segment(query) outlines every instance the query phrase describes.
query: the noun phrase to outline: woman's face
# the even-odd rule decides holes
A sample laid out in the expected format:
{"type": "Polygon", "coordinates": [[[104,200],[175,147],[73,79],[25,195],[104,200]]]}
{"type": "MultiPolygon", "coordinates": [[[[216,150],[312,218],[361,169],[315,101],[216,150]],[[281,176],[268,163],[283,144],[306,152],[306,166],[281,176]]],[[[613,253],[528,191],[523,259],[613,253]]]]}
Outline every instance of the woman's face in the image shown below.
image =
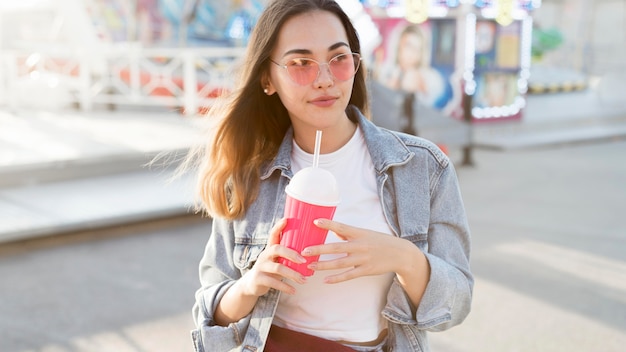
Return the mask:
{"type": "Polygon", "coordinates": [[[325,64],[334,57],[340,54],[351,53],[346,32],[339,18],[330,12],[322,11],[315,11],[296,16],[285,22],[279,33],[277,43],[271,54],[271,59],[282,66],[293,58],[311,58],[321,64],[319,75],[312,83],[304,85],[297,84],[290,77],[286,69],[270,63],[268,94],[278,94],[283,104],[287,109],[298,141],[298,135],[307,135],[315,136],[315,130],[326,130],[345,126],[349,121],[346,115],[345,110],[350,100],[354,79],[353,77],[345,81],[335,79],[325,64]]]}

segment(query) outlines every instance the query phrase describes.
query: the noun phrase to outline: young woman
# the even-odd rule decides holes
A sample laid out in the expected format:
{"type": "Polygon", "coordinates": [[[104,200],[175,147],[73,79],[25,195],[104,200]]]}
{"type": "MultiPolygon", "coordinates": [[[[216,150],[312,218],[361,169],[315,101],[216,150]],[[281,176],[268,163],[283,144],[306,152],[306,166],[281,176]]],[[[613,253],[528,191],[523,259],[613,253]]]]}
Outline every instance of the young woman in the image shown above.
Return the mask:
{"type": "Polygon", "coordinates": [[[426,332],[444,330],[462,322],[470,310],[473,282],[469,267],[470,235],[453,163],[433,144],[420,138],[378,128],[367,119],[368,101],[358,36],[348,17],[333,0],[276,0],[270,3],[259,19],[250,40],[238,88],[233,91],[223,109],[214,110],[223,119],[206,149],[199,175],[200,195],[206,212],[212,217],[212,230],[200,267],[201,288],[197,291],[194,312],[197,329],[192,332],[196,351],[260,351],[275,348],[275,331],[305,333],[297,336],[315,336],[358,351],[429,351],[426,332]],[[342,195],[333,220],[317,219],[316,226],[330,230],[325,244],[306,248],[300,253],[280,245],[286,187],[295,172],[312,164],[316,130],[323,131],[319,165],[335,175],[342,195]],[[280,257],[298,263],[319,254],[320,260],[309,265],[315,275],[306,277],[278,262],[280,257]]]}

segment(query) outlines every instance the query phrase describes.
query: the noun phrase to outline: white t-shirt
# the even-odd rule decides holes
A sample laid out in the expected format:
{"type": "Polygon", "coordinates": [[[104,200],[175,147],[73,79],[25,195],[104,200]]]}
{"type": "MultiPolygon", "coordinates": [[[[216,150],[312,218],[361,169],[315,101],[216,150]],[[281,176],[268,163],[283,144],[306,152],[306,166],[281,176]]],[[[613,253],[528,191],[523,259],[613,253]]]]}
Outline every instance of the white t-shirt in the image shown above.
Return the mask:
{"type": "MultiPolygon", "coordinates": [[[[341,340],[353,342],[366,342],[375,340],[386,326],[386,322],[381,314],[385,304],[388,291],[394,276],[393,273],[362,277],[337,284],[327,284],[322,281],[327,276],[347,270],[318,271],[302,285],[289,281],[296,289],[296,295],[282,294],[279,303],[274,321],[276,325],[298,331],[332,340],[341,340]]],[[[390,234],[391,230],[385,220],[377,188],[374,167],[361,130],[357,128],[355,133],[348,143],[340,149],[332,153],[320,155],[319,166],[331,172],[337,179],[341,197],[341,201],[336,210],[333,220],[354,226],[390,234]]],[[[294,173],[303,168],[312,165],[313,155],[304,151],[293,141],[292,168],[294,173]]],[[[333,232],[329,231],[326,243],[342,241],[333,232]]],[[[342,255],[321,255],[320,261],[342,256],[342,255]]]]}

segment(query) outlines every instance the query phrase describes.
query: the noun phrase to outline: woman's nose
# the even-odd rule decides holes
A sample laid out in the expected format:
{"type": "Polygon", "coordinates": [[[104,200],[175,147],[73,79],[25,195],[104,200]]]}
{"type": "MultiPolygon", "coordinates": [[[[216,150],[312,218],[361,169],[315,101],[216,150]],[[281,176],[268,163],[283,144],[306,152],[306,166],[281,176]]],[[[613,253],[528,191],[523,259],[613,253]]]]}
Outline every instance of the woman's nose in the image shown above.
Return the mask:
{"type": "Polygon", "coordinates": [[[317,87],[325,87],[332,86],[334,83],[334,79],[335,79],[332,73],[328,64],[321,64],[323,65],[319,65],[319,69],[318,76],[315,83],[317,87]]]}

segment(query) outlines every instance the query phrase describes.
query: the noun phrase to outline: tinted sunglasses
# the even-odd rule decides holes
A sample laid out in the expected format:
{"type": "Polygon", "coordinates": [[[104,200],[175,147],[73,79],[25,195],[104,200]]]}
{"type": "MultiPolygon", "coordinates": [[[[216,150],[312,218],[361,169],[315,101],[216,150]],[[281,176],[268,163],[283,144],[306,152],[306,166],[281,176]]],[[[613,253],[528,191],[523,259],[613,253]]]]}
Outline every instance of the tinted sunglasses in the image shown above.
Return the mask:
{"type": "Polygon", "coordinates": [[[294,58],[287,61],[282,65],[270,59],[271,62],[286,70],[293,82],[299,85],[308,85],[314,82],[318,78],[321,71],[321,66],[326,65],[334,78],[340,81],[345,81],[354,77],[360,65],[361,57],[359,53],[344,53],[336,56],[326,63],[320,63],[314,59],[306,58],[294,58]]]}

